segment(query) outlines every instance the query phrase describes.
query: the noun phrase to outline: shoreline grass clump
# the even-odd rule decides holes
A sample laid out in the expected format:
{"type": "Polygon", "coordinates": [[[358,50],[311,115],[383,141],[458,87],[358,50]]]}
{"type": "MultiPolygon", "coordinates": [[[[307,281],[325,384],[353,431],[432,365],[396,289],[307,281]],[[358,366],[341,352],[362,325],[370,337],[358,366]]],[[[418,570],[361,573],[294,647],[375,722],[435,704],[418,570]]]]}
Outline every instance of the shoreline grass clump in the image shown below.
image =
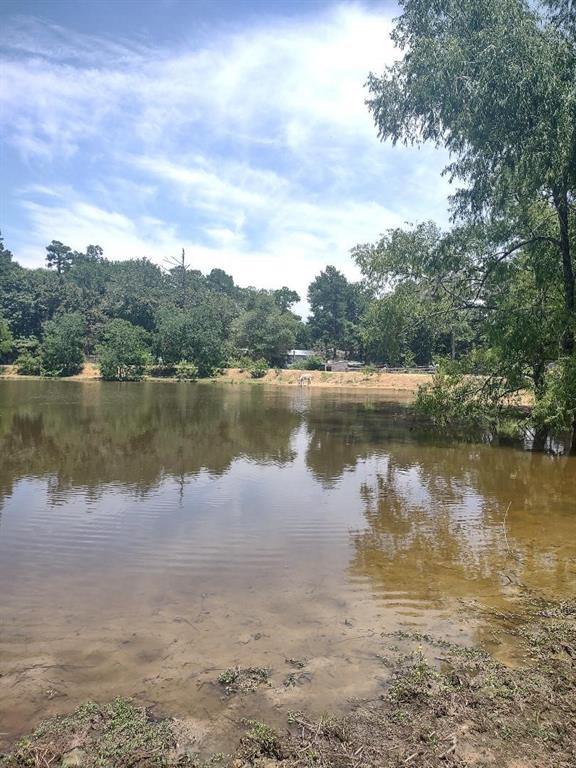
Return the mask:
{"type": "Polygon", "coordinates": [[[147,707],[140,706],[128,699],[118,698],[103,706],[90,701],[82,705],[70,715],[54,717],[41,723],[31,736],[21,739],[8,755],[0,756],[0,767],[5,768],[44,768],[66,766],[80,766],[84,768],[125,768],[130,765],[146,768],[157,768],[168,765],[177,745],[176,734],[173,721],[154,718],[147,707]]]}

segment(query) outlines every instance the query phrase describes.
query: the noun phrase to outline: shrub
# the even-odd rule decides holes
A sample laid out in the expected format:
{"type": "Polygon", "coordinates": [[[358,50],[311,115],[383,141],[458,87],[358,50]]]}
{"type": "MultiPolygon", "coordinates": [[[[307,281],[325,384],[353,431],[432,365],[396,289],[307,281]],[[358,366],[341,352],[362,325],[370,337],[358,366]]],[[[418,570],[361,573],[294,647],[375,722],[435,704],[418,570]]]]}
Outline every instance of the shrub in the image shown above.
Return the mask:
{"type": "Polygon", "coordinates": [[[545,427],[558,431],[570,430],[576,417],[576,356],[560,358],[555,365],[550,367],[545,376],[546,385],[544,394],[536,403],[532,412],[532,420],[537,428],[545,427]]]}
{"type": "Polygon", "coordinates": [[[12,351],[14,344],[13,336],[7,321],[0,316],[0,359],[8,355],[12,351]]]}
{"type": "Polygon", "coordinates": [[[261,358],[251,363],[249,370],[251,377],[256,379],[264,377],[268,371],[268,364],[266,360],[261,358]]]}
{"type": "Polygon", "coordinates": [[[43,372],[47,375],[54,376],[66,376],[73,375],[79,372],[82,366],[84,358],[83,352],[85,324],[82,316],[78,313],[65,314],[45,323],[44,328],[45,335],[41,347],[40,354],[43,372]]]}
{"type": "Polygon", "coordinates": [[[403,367],[410,369],[416,367],[416,361],[414,353],[410,349],[403,353],[403,367]]]}
{"type": "Polygon", "coordinates": [[[145,367],[149,360],[149,354],[146,344],[147,333],[142,329],[123,319],[116,319],[109,322],[103,332],[103,342],[97,349],[99,359],[101,374],[105,380],[130,381],[140,380],[144,374],[145,367]]]}
{"type": "Polygon", "coordinates": [[[16,349],[18,354],[15,363],[17,372],[21,375],[27,375],[36,376],[42,374],[42,361],[39,353],[40,345],[38,339],[33,336],[26,338],[21,338],[16,341],[16,349]]]}
{"type": "Polygon", "coordinates": [[[195,363],[188,361],[182,360],[175,366],[176,376],[180,381],[196,381],[198,377],[198,368],[195,363]]]}
{"type": "Polygon", "coordinates": [[[168,378],[176,376],[176,365],[171,364],[151,363],[146,366],[145,371],[147,375],[156,378],[168,378]]]}
{"type": "Polygon", "coordinates": [[[253,363],[252,359],[246,355],[235,358],[228,359],[227,366],[229,368],[238,368],[241,372],[245,370],[249,370],[253,363]]]}
{"type": "Polygon", "coordinates": [[[301,370],[325,370],[325,364],[323,360],[320,356],[316,355],[311,355],[298,364],[301,370]]]}
{"type": "Polygon", "coordinates": [[[25,351],[19,355],[15,362],[17,372],[21,375],[37,376],[42,374],[42,362],[40,356],[35,355],[28,351],[25,351]]]}
{"type": "Polygon", "coordinates": [[[445,427],[451,424],[467,424],[477,426],[486,425],[492,409],[486,399],[479,396],[482,390],[478,381],[457,372],[441,370],[433,376],[432,384],[424,385],[419,387],[415,406],[419,414],[430,419],[436,425],[445,427]]]}

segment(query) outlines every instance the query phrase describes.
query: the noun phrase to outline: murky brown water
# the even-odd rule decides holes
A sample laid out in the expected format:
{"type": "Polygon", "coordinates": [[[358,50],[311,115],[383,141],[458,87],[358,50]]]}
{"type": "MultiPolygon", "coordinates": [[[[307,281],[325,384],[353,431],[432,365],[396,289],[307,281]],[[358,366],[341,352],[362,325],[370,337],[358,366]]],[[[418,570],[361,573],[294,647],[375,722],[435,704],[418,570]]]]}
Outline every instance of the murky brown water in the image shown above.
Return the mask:
{"type": "Polygon", "coordinates": [[[444,441],[413,424],[402,405],[378,400],[378,395],[289,388],[159,383],[127,384],[0,381],[0,743],[29,728],[43,716],[70,709],[86,698],[107,699],[122,693],[158,703],[163,711],[194,718],[199,727],[237,713],[305,708],[313,712],[340,707],[351,697],[372,695],[385,671],[378,661],[383,632],[400,628],[418,629],[482,644],[506,658],[513,650],[496,642],[489,617],[469,616],[462,598],[502,609],[513,603],[521,583],[563,597],[576,589],[576,458],[535,455],[516,448],[444,441]],[[212,682],[221,670],[234,664],[269,666],[274,685],[233,705],[212,682]],[[310,679],[293,689],[282,686],[289,657],[306,658],[310,679]]]}

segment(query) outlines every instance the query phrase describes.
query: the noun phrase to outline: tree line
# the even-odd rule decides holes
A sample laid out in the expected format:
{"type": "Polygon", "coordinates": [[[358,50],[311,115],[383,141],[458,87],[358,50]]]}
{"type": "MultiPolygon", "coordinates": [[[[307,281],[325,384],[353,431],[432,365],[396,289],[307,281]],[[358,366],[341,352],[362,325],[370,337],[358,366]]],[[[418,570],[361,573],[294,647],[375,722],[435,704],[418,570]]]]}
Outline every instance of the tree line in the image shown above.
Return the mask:
{"type": "Polygon", "coordinates": [[[221,368],[240,362],[247,366],[260,360],[267,366],[285,366],[289,349],[312,348],[317,354],[302,365],[323,367],[323,361],[340,355],[365,362],[392,365],[429,364],[435,355],[448,353],[453,340],[450,329],[412,329],[407,306],[400,314],[383,310],[377,286],[365,279],[354,283],[333,266],[327,266],[309,285],[307,296],[311,314],[305,323],[292,309],[301,297],[287,286],[272,291],[236,286],[233,277],[217,267],[206,275],[189,267],[184,255],[163,268],[145,258],[125,261],[109,261],[99,246],[90,245],[81,253],[56,240],[46,247],[46,267],[28,270],[19,265],[0,237],[0,354],[5,361],[14,361],[23,374],[72,375],[80,369],[86,356],[96,355],[105,378],[129,378],[141,376],[147,367],[185,373],[208,377],[221,368]]]}
{"type": "Polygon", "coordinates": [[[0,242],[0,351],[6,359],[14,361],[22,373],[41,373],[45,375],[69,375],[79,370],[86,356],[96,355],[105,378],[139,378],[147,366],[155,365],[159,372],[168,371],[181,363],[188,363],[198,376],[208,376],[231,361],[243,350],[254,359],[263,358],[271,365],[283,363],[287,350],[306,339],[306,326],[290,309],[299,299],[298,293],[286,288],[269,291],[237,287],[232,277],[220,269],[213,269],[207,276],[191,268],[183,257],[163,268],[145,258],[123,261],[108,261],[99,246],[89,245],[84,252],[79,252],[58,241],[53,241],[46,247],[46,268],[26,269],[19,265],[4,244],[0,242]]]}

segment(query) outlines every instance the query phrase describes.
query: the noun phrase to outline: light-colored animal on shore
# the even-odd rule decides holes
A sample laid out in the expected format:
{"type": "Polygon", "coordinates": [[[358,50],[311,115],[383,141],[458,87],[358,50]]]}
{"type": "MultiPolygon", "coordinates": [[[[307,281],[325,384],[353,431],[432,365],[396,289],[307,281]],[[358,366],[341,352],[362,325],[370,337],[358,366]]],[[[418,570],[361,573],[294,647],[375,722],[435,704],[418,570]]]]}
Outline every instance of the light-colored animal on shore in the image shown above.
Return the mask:
{"type": "Polygon", "coordinates": [[[302,386],[306,385],[311,386],[312,384],[312,378],[311,374],[302,374],[299,378],[299,385],[302,386]]]}

